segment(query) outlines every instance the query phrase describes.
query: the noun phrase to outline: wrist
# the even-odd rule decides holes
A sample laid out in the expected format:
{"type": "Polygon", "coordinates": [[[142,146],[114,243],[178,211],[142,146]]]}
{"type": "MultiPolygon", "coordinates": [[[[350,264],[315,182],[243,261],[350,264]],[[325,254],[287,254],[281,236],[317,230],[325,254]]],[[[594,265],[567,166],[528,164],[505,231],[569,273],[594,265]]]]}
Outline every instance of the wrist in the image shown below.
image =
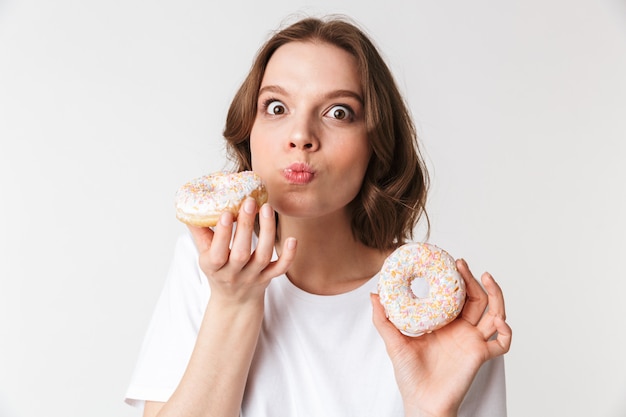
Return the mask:
{"type": "Polygon", "coordinates": [[[223,297],[212,294],[208,302],[206,314],[216,315],[229,320],[239,317],[262,316],[264,308],[264,296],[242,299],[234,299],[230,297],[223,297]]]}
{"type": "Polygon", "coordinates": [[[416,406],[407,406],[405,403],[405,411],[404,416],[407,417],[458,417],[458,409],[425,410],[416,406]]]}

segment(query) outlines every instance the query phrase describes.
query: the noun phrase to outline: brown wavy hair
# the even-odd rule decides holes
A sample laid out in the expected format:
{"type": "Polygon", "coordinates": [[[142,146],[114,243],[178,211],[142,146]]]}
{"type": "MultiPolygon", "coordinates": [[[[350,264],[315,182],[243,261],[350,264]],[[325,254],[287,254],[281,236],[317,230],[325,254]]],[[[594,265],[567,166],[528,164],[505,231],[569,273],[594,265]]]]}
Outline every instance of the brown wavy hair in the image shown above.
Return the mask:
{"type": "Polygon", "coordinates": [[[425,207],[429,182],[429,178],[425,163],[419,150],[416,131],[410,113],[389,69],[373,43],[364,32],[353,23],[342,17],[331,17],[325,20],[314,18],[305,18],[275,33],[260,49],[249,73],[234,98],[228,112],[224,132],[229,156],[238,171],[251,170],[250,133],[256,117],[258,94],[266,67],[274,52],[281,46],[290,42],[314,41],[327,43],[341,48],[356,57],[360,74],[368,139],[373,151],[359,194],[350,204],[352,215],[352,229],[355,237],[368,246],[382,250],[391,249],[413,238],[413,231],[419,219],[425,216],[428,232],[430,225],[425,207]]]}

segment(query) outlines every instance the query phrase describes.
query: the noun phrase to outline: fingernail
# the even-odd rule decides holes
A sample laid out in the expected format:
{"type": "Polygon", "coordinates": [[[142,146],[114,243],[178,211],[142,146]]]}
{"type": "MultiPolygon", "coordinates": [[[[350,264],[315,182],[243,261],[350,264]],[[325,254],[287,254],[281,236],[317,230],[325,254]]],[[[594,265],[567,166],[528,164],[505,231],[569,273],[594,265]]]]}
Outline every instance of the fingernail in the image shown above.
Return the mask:
{"type": "Polygon", "coordinates": [[[293,250],[296,246],[296,239],[294,238],[288,238],[287,241],[287,247],[289,250],[293,250]]]}
{"type": "Polygon", "coordinates": [[[232,223],[232,214],[229,212],[225,212],[221,214],[220,219],[220,223],[224,226],[230,226],[232,223]]]}
{"type": "Polygon", "coordinates": [[[268,204],[264,204],[261,209],[261,213],[264,218],[271,218],[273,214],[273,209],[268,204]]]}
{"type": "Polygon", "coordinates": [[[255,212],[256,204],[254,199],[250,198],[248,198],[244,203],[244,211],[249,214],[253,214],[255,212]]]}

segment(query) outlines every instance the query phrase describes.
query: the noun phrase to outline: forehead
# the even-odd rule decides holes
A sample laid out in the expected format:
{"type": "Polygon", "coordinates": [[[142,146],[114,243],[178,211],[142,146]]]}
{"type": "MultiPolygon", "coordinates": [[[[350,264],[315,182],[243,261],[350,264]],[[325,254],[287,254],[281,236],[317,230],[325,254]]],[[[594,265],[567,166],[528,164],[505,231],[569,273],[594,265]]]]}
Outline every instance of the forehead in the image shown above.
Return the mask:
{"type": "Polygon", "coordinates": [[[361,83],[357,59],[347,51],[329,43],[314,41],[298,41],[284,44],[276,50],[268,62],[262,81],[261,86],[276,85],[287,87],[308,88],[341,89],[350,90],[361,95],[361,83]]]}

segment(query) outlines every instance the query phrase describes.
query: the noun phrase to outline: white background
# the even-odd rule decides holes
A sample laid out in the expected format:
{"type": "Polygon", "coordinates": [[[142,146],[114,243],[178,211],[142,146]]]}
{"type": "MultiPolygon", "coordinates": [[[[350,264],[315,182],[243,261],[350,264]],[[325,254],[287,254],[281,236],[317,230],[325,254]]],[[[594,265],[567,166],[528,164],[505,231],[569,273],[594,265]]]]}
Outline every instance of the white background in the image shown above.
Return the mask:
{"type": "Polygon", "coordinates": [[[488,269],[501,282],[515,339],[507,358],[509,416],[626,416],[626,330],[624,326],[626,201],[626,22],[626,3],[617,0],[437,1],[286,1],[83,1],[3,0],[0,9],[0,417],[136,416],[122,400],[147,323],[164,279],[176,237],[184,230],[174,217],[172,195],[183,181],[225,166],[221,132],[229,102],[248,69],[257,48],[289,14],[347,13],[359,22],[381,47],[412,109],[434,179],[429,206],[433,227],[430,241],[469,261],[476,274],[488,269]]]}

